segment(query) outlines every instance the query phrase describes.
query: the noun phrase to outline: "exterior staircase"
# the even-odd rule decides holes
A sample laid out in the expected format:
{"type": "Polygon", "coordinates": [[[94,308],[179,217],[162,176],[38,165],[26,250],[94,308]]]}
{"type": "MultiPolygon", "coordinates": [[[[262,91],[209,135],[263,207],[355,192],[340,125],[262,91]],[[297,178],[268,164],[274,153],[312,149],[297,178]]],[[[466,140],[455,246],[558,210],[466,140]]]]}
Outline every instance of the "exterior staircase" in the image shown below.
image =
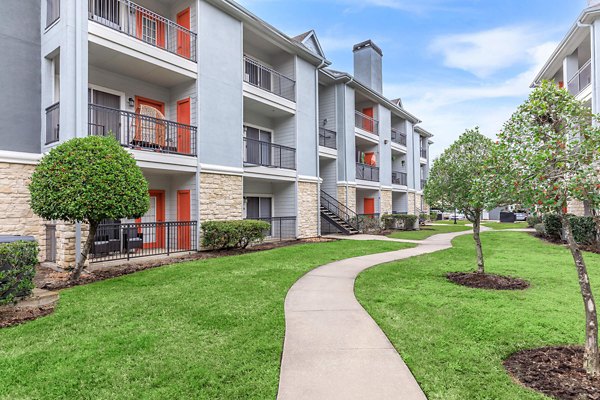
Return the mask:
{"type": "Polygon", "coordinates": [[[344,234],[349,235],[359,234],[359,219],[357,214],[325,192],[321,190],[321,202],[320,211],[321,217],[334,226],[344,234]]]}

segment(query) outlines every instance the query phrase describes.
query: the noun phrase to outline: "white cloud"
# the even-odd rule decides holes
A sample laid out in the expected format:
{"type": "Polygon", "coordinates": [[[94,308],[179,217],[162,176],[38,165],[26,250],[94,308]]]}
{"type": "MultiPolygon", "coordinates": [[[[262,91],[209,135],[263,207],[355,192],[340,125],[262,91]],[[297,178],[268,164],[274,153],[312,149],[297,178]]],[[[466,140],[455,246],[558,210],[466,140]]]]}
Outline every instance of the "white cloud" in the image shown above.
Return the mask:
{"type": "Polygon", "coordinates": [[[466,8],[463,6],[456,6],[457,0],[337,0],[338,2],[347,4],[351,7],[348,11],[359,10],[369,7],[379,7],[386,8],[413,13],[420,14],[433,11],[444,11],[448,12],[455,11],[462,11],[466,8]]]}

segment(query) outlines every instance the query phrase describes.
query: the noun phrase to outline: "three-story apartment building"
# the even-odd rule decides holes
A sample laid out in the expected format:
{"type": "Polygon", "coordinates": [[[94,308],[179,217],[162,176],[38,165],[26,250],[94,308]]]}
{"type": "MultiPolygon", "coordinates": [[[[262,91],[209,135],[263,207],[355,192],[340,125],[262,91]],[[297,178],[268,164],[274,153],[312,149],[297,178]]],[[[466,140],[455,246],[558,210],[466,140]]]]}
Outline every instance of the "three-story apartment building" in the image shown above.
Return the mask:
{"type": "Polygon", "coordinates": [[[27,181],[40,156],[68,139],[90,135],[112,136],[133,154],[150,186],[150,210],[142,218],[104,222],[94,243],[92,261],[129,258],[143,255],[197,251],[201,222],[210,220],[261,219],[272,223],[268,235],[275,240],[314,237],[321,234],[322,197],[328,194],[358,214],[422,211],[421,189],[428,172],[427,158],[430,133],[414,125],[421,122],[403,109],[400,101],[386,100],[381,91],[381,51],[370,41],[355,47],[355,77],[328,69],[329,64],[313,31],[292,39],[230,0],[46,0],[8,3],[0,16],[3,36],[0,41],[5,56],[0,63],[6,74],[0,77],[4,89],[0,160],[0,234],[32,234],[42,243],[44,259],[66,266],[74,264],[86,226],[39,220],[28,207],[27,181]]]}

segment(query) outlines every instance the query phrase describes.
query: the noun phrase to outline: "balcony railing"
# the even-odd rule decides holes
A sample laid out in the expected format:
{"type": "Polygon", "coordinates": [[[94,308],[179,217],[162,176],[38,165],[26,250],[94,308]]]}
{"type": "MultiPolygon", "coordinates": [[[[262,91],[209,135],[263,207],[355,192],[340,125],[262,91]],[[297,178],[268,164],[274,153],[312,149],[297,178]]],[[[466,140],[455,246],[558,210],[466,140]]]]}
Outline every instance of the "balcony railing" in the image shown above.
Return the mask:
{"type": "Polygon", "coordinates": [[[292,240],[296,239],[296,216],[292,217],[279,217],[257,218],[246,218],[252,220],[257,220],[267,222],[270,224],[270,228],[264,233],[267,240],[273,241],[277,241],[292,240]]]}
{"type": "Polygon", "coordinates": [[[46,115],[46,144],[57,142],[59,140],[60,112],[60,106],[59,102],[58,102],[45,109],[46,115]]]}
{"type": "Polygon", "coordinates": [[[244,58],[245,66],[244,81],[252,85],[267,91],[291,101],[295,101],[295,81],[292,79],[262,64],[258,61],[246,56],[244,58]]]}
{"type": "Polygon", "coordinates": [[[376,182],[379,182],[379,169],[380,168],[360,163],[356,163],[356,178],[358,179],[376,182]]]}
{"type": "Polygon", "coordinates": [[[60,15],[60,0],[47,0],[46,3],[47,10],[46,11],[46,28],[53,24],[53,23],[59,19],[60,15]]]}
{"type": "Polygon", "coordinates": [[[420,151],[420,157],[426,159],[427,159],[427,150],[423,148],[421,148],[420,151]]]}
{"type": "Polygon", "coordinates": [[[392,173],[392,183],[396,185],[400,185],[407,186],[407,173],[404,172],[394,171],[392,173]]]}
{"type": "Polygon", "coordinates": [[[374,134],[377,135],[379,134],[379,121],[358,111],[355,111],[355,127],[374,134]]]}
{"type": "Polygon", "coordinates": [[[289,147],[280,145],[265,141],[248,138],[244,138],[244,145],[245,149],[244,154],[244,163],[262,166],[271,167],[294,170],[296,169],[296,149],[289,147]]]}
{"type": "Polygon", "coordinates": [[[127,223],[120,222],[100,224],[97,230],[90,254],[90,262],[99,262],[162,255],[169,255],[184,252],[194,252],[198,250],[197,229],[197,221],[175,221],[177,222],[127,223]]]}
{"type": "Polygon", "coordinates": [[[196,58],[196,47],[197,35],[188,29],[156,13],[128,0],[88,0],[88,9],[89,19],[138,39],[146,43],[195,62],[196,58]]]}
{"type": "Polygon", "coordinates": [[[319,145],[325,147],[327,147],[333,149],[337,149],[337,136],[336,132],[323,128],[321,128],[319,132],[319,145]]]}
{"type": "Polygon", "coordinates": [[[392,127],[391,132],[391,138],[392,142],[399,144],[403,146],[407,146],[407,135],[404,133],[392,127]]]}
{"type": "Polygon", "coordinates": [[[568,83],[568,90],[572,95],[576,96],[587,87],[591,84],[592,75],[591,64],[591,59],[582,67],[568,83]]]}
{"type": "Polygon", "coordinates": [[[421,179],[420,181],[422,191],[424,189],[427,181],[426,179],[421,179]]]}
{"type": "Polygon", "coordinates": [[[112,136],[124,146],[136,149],[192,156],[196,155],[197,128],[192,126],[117,109],[89,103],[88,126],[88,135],[112,136]]]}

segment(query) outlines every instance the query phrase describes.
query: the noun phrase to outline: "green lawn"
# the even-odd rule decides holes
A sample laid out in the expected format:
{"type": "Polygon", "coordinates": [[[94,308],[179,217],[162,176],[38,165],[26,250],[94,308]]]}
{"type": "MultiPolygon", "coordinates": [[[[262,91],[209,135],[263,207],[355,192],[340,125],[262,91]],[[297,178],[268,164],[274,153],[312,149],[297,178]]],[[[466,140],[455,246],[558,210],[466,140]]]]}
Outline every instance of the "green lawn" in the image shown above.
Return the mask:
{"type": "MultiPolygon", "coordinates": [[[[584,314],[574,265],[570,254],[566,248],[545,243],[525,233],[507,232],[486,232],[482,236],[488,271],[526,278],[533,285],[528,291],[487,291],[457,286],[445,280],[445,272],[474,270],[476,265],[475,250],[470,236],[456,238],[452,249],[370,269],[359,276],[356,288],[357,297],[386,333],[413,372],[429,399],[449,400],[470,399],[542,399],[546,397],[516,385],[505,372],[501,361],[518,350],[551,345],[584,344],[584,314]]],[[[597,296],[600,291],[600,255],[586,254],[591,279],[597,296]]]]}
{"type": "Polygon", "coordinates": [[[491,228],[495,230],[516,229],[523,229],[528,228],[527,222],[504,223],[492,222],[483,222],[482,225],[491,228]]]}
{"type": "Polygon", "coordinates": [[[398,231],[388,235],[388,237],[397,239],[418,240],[422,240],[427,238],[433,235],[444,233],[467,231],[473,228],[466,226],[460,224],[455,226],[453,225],[435,225],[421,226],[420,230],[416,231],[398,231]]]}
{"type": "Polygon", "coordinates": [[[285,328],[283,306],[287,291],[298,278],[315,267],[339,259],[412,247],[406,244],[376,241],[370,242],[341,241],[337,242],[298,245],[259,253],[178,264],[62,291],[58,308],[54,314],[16,327],[0,330],[0,399],[167,399],[171,398],[202,399],[274,399],[277,391],[280,361],[285,328]]]}

